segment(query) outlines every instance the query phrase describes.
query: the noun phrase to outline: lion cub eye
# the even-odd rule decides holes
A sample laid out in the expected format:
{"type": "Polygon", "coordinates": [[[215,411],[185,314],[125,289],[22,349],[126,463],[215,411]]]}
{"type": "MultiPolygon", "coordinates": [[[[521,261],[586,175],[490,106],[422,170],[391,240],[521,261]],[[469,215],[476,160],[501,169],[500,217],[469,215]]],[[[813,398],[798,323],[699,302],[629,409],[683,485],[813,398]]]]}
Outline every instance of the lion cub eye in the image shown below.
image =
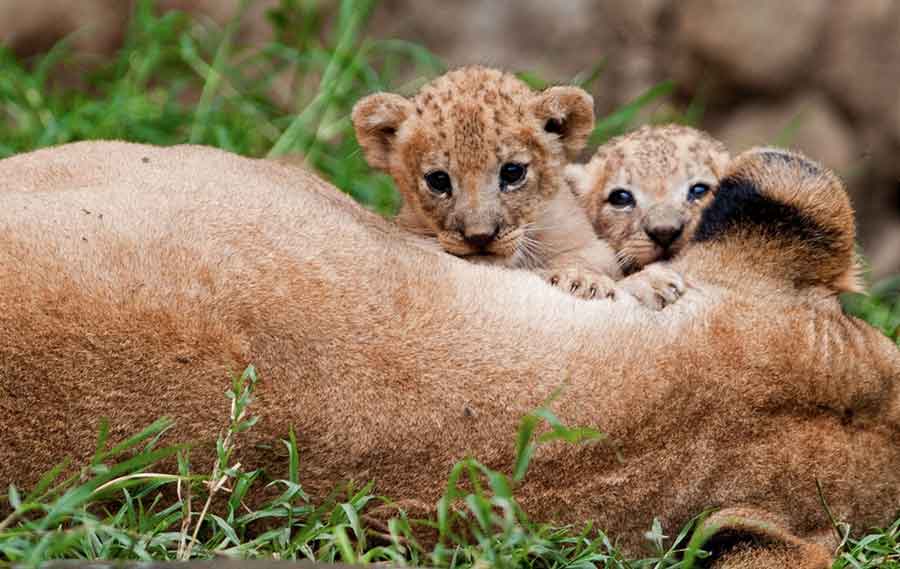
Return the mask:
{"type": "Polygon", "coordinates": [[[500,172],[501,191],[515,185],[523,182],[527,172],[527,165],[510,162],[502,165],[500,172]]]}
{"type": "Polygon", "coordinates": [[[710,191],[710,186],[704,183],[696,183],[689,188],[688,193],[688,200],[693,201],[699,199],[705,195],[710,191]]]}
{"type": "Polygon", "coordinates": [[[425,180],[430,190],[434,193],[440,196],[445,197],[450,195],[452,191],[452,185],[450,177],[448,173],[442,170],[438,170],[429,173],[425,175],[425,180]]]}
{"type": "Polygon", "coordinates": [[[612,191],[607,198],[608,203],[615,207],[623,208],[635,205],[635,200],[633,194],[627,190],[619,188],[612,191]]]}

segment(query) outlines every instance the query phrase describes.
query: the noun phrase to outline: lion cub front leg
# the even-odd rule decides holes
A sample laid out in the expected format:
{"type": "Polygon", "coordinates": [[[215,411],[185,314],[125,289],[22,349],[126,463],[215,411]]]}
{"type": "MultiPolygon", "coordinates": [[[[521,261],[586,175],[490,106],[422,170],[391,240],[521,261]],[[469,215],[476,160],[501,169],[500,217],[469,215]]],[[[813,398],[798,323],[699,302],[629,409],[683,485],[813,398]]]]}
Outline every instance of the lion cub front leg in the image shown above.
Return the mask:
{"type": "Polygon", "coordinates": [[[548,283],[583,299],[599,299],[631,296],[646,307],[658,310],[677,300],[684,291],[684,281],[678,273],[661,265],[649,266],[639,273],[622,279],[623,274],[615,250],[606,240],[598,239],[584,212],[577,205],[571,192],[561,192],[545,211],[539,225],[549,228],[537,236],[544,248],[553,254],[544,259],[544,267],[538,272],[548,283]]]}
{"type": "Polygon", "coordinates": [[[622,275],[612,249],[606,242],[595,239],[592,243],[580,249],[558,255],[548,260],[547,265],[539,274],[552,285],[583,299],[589,300],[614,297],[617,286],[616,282],[622,275]]]}
{"type": "Polygon", "coordinates": [[[558,193],[543,212],[537,224],[543,228],[534,235],[545,253],[538,274],[552,285],[583,299],[603,299],[614,295],[616,281],[623,277],[615,252],[607,241],[598,240],[585,213],[578,205],[571,191],[565,190],[558,193]]]}
{"type": "Polygon", "coordinates": [[[548,263],[548,267],[540,272],[541,276],[551,284],[580,298],[588,300],[631,296],[642,305],[653,310],[660,310],[677,301],[685,293],[686,287],[682,274],[660,263],[653,263],[645,267],[640,271],[623,279],[619,266],[609,245],[605,241],[597,240],[595,245],[585,249],[555,257],[548,263]]]}
{"type": "Polygon", "coordinates": [[[686,287],[684,280],[681,274],[660,263],[651,263],[638,272],[630,275],[617,283],[618,289],[632,296],[645,306],[659,310],[675,302],[684,294],[686,287]]]}
{"type": "Polygon", "coordinates": [[[616,286],[615,281],[607,275],[589,270],[582,267],[569,267],[556,270],[548,269],[541,271],[541,276],[550,284],[580,298],[587,300],[609,298],[614,297],[616,286]]]}

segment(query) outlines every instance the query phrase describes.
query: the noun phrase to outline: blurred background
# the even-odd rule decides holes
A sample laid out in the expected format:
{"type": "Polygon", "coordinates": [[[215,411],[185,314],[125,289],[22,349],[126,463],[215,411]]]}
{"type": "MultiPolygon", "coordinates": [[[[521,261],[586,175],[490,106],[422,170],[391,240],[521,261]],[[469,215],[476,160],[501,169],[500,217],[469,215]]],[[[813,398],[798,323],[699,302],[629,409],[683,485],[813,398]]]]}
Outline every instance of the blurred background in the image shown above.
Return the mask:
{"type": "Polygon", "coordinates": [[[466,63],[496,65],[521,73],[536,85],[575,80],[593,91],[601,124],[594,143],[648,121],[681,120],[709,130],[736,152],[757,143],[794,146],[840,173],[847,182],[858,214],[860,240],[875,281],[900,272],[900,3],[887,0],[857,2],[741,0],[395,0],[343,2],[336,0],[160,0],[153,2],[106,0],[70,0],[0,0],[0,43],[5,46],[6,114],[22,132],[0,135],[0,154],[76,138],[113,136],[158,143],[204,142],[252,155],[301,154],[337,184],[380,212],[397,207],[388,181],[375,177],[376,189],[355,181],[368,173],[364,164],[342,160],[357,151],[352,141],[340,141],[347,134],[349,105],[360,95],[379,88],[411,93],[420,82],[450,66],[466,63]],[[53,116],[55,135],[47,135],[46,115],[23,127],[21,116],[36,105],[10,72],[45,96],[59,85],[70,86],[48,110],[53,116]],[[98,132],[64,117],[71,111],[93,127],[112,111],[102,105],[127,100],[135,107],[117,116],[120,123],[98,132]],[[188,105],[167,120],[174,124],[164,128],[140,113],[164,118],[180,104],[188,105]],[[85,97],[100,106],[97,119],[84,116],[85,97]],[[134,73],[130,92],[122,95],[121,78],[134,73]],[[158,92],[138,104],[129,98],[154,90],[158,92]],[[164,19],[173,9],[191,14],[164,19]],[[236,129],[232,115],[243,116],[236,129]],[[165,83],[170,96],[158,94],[165,83]],[[9,111],[13,99],[21,108],[9,111]],[[190,125],[178,130],[178,120],[190,125]]]}

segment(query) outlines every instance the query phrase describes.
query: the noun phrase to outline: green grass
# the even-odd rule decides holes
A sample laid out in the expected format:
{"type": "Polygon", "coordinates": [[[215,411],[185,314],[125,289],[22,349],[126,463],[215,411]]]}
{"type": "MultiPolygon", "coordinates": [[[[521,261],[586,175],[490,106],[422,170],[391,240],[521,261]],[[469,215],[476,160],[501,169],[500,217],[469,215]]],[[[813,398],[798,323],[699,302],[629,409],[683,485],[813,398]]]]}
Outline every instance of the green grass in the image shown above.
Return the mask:
{"type": "MultiPolygon", "coordinates": [[[[467,569],[485,567],[649,569],[690,568],[709,555],[702,548],[706,535],[695,528],[703,513],[682,528],[663,528],[656,519],[645,534],[654,556],[629,560],[615,547],[615,538],[590,525],[554,526],[529,520],[516,500],[516,487],[524,478],[536,448],[552,441],[582,444],[603,439],[603,434],[591,429],[567,427],[545,405],[523,418],[515,444],[516,457],[507,474],[488,468],[473,457],[460,461],[449,471],[444,492],[431,519],[411,519],[399,507],[386,526],[367,524],[366,515],[374,506],[393,506],[388,498],[376,495],[374,482],[361,487],[345,483],[317,502],[304,492],[300,472],[301,458],[292,432],[282,441],[287,451],[286,478],[264,483],[265,473],[242,468],[235,452],[236,440],[256,423],[251,407],[257,372],[250,366],[225,393],[232,403],[229,417],[223,417],[223,433],[217,440],[217,457],[210,473],[192,471],[189,447],[161,446],[172,423],[162,418],[124,442],[110,446],[105,425],[101,425],[94,457],[69,479],[59,479],[67,461],[54,468],[27,494],[10,485],[4,497],[12,513],[0,521],[0,563],[21,563],[28,566],[55,559],[110,560],[175,560],[227,558],[267,558],[355,563],[389,562],[404,565],[467,569]],[[423,529],[438,536],[435,545],[423,546],[417,539],[423,529]],[[174,459],[178,468],[160,469],[159,462],[174,459]],[[549,427],[536,437],[542,422],[549,427]]],[[[858,539],[845,537],[834,568],[900,567],[900,519],[887,529],[874,531],[858,539]]],[[[847,537],[849,528],[836,522],[835,531],[847,537]]]]}
{"type": "Polygon", "coordinates": [[[900,275],[880,280],[869,287],[868,294],[846,294],[842,299],[845,310],[865,320],[882,331],[900,345],[900,275]]]}
{"type": "Polygon", "coordinates": [[[30,564],[57,558],[163,560],[209,559],[215,557],[301,559],[347,563],[386,561],[406,564],[464,568],[488,564],[499,567],[677,567],[692,526],[685,527],[675,540],[664,538],[658,523],[650,531],[659,555],[627,563],[604,533],[592,527],[555,527],[529,521],[514,498],[514,488],[523,479],[536,446],[560,439],[575,445],[603,437],[599,432],[566,427],[545,407],[523,418],[517,444],[517,456],[511,477],[490,469],[472,458],[458,462],[449,473],[445,493],[438,504],[438,515],[432,520],[412,520],[400,511],[387,525],[386,531],[375,536],[364,521],[367,508],[390,501],[375,494],[372,483],[360,488],[349,485],[336,489],[327,499],[315,503],[304,491],[299,477],[300,458],[293,432],[283,441],[287,451],[287,478],[268,483],[280,490],[279,495],[251,510],[246,504],[259,502],[250,493],[261,493],[261,472],[241,469],[234,453],[236,439],[256,422],[249,408],[257,376],[252,366],[236,379],[227,394],[232,403],[230,416],[223,419],[224,433],[217,441],[218,456],[211,472],[202,476],[191,471],[189,448],[158,447],[171,423],[161,419],[124,443],[109,448],[104,426],[99,433],[96,455],[77,475],[61,482],[56,479],[66,463],[53,470],[27,496],[11,486],[6,495],[13,512],[0,523],[0,560],[30,564]],[[415,541],[414,528],[423,524],[438,532],[438,543],[427,549],[415,541]],[[152,470],[159,461],[177,457],[178,472],[162,473],[152,470]],[[551,427],[541,438],[534,434],[542,421],[551,427]],[[250,529],[263,519],[268,522],[266,531],[250,529]],[[226,498],[210,509],[216,495],[226,498]]]}
{"type": "MultiPolygon", "coordinates": [[[[615,546],[615,538],[592,526],[556,527],[528,519],[515,499],[515,490],[537,444],[533,431],[542,421],[551,424],[550,435],[577,444],[600,434],[561,425],[547,408],[523,419],[511,477],[487,468],[473,457],[453,467],[435,520],[412,520],[400,511],[381,536],[365,523],[367,511],[390,502],[373,485],[337,487],[327,499],[316,501],[305,494],[299,475],[299,457],[292,434],[285,433],[288,478],[271,483],[281,495],[250,509],[264,473],[235,468],[234,440],[256,420],[248,413],[255,376],[252,368],[234,382],[231,417],[222,417],[225,433],[218,443],[219,459],[212,473],[196,473],[191,467],[189,449],[164,445],[169,422],[160,420],[122,444],[110,446],[101,427],[95,456],[76,477],[61,480],[57,469],[28,492],[11,487],[1,496],[14,512],[0,523],[0,562],[37,562],[56,558],[161,560],[225,556],[367,562],[383,561],[442,567],[572,567],[645,568],[687,567],[681,558],[693,535],[693,527],[663,528],[655,522],[646,533],[657,554],[647,559],[625,561],[615,546]],[[428,524],[442,537],[435,548],[416,543],[413,528],[428,524]],[[156,471],[174,458],[178,468],[156,471]]],[[[330,19],[310,0],[284,0],[269,16],[274,38],[265,45],[245,46],[234,42],[237,20],[221,30],[177,12],[160,15],[148,0],[137,3],[123,47],[111,60],[71,51],[66,40],[48,52],[24,62],[0,46],[0,157],[69,141],[110,138],[164,145],[187,143],[207,144],[252,157],[296,155],[359,202],[385,215],[395,211],[399,203],[390,179],[368,169],[353,136],[349,118],[351,106],[360,96],[379,89],[409,93],[446,66],[421,46],[397,40],[370,39],[364,32],[374,1],[341,1],[330,19]]],[[[885,558],[900,564],[900,522],[844,544],[835,567],[878,567],[885,558]]],[[[876,283],[871,297],[846,297],[845,306],[897,339],[900,326],[900,281],[876,283]]],[[[666,81],[599,121],[590,141],[596,145],[631,128],[670,93],[674,85],[666,81]]],[[[699,102],[681,112],[669,105],[650,113],[656,120],[694,121],[703,108],[699,102]]],[[[601,63],[572,80],[585,86],[603,79],[601,63]]],[[[544,80],[523,70],[519,75],[536,87],[546,85],[544,80]]]]}
{"type": "MultiPolygon", "coordinates": [[[[238,19],[224,29],[202,26],[182,13],[157,14],[151,1],[138,2],[123,47],[110,62],[70,51],[68,40],[29,61],[19,61],[5,48],[0,49],[0,157],[69,141],[113,138],[162,145],[185,143],[207,144],[252,157],[299,154],[318,172],[368,207],[385,214],[395,212],[399,202],[389,177],[370,171],[358,148],[349,118],[353,103],[365,94],[382,89],[411,94],[421,83],[445,70],[445,64],[421,46],[398,40],[370,39],[362,33],[374,4],[372,0],[341,1],[333,27],[322,29],[323,15],[316,1],[282,0],[280,7],[268,14],[274,37],[268,44],[245,46],[233,42],[238,19]],[[416,77],[408,82],[400,82],[399,77],[416,77]]],[[[638,111],[669,93],[673,85],[666,83],[656,87],[616,113],[601,120],[591,140],[596,144],[633,126],[638,111]]],[[[585,87],[602,76],[599,67],[574,80],[585,87]]],[[[541,79],[524,72],[522,77],[534,85],[546,85],[541,79]]]]}

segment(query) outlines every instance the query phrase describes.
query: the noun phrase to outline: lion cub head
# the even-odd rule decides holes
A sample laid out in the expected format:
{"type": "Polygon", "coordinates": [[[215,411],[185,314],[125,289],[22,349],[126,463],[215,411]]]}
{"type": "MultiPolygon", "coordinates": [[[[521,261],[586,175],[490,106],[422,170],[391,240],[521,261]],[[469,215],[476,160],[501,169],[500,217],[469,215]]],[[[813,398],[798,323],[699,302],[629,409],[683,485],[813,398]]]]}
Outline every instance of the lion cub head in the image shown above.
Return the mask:
{"type": "Polygon", "coordinates": [[[678,253],[689,241],[704,208],[711,202],[718,181],[729,161],[729,153],[723,144],[704,133],[689,127],[674,124],[663,126],[646,126],[636,131],[613,139],[599,148],[587,165],[570,165],[567,170],[572,188],[585,208],[598,236],[608,241],[616,251],[624,270],[637,270],[654,261],[667,259],[678,253]]]}
{"type": "Polygon", "coordinates": [[[351,115],[360,145],[370,165],[392,175],[405,202],[397,221],[408,229],[436,238],[446,251],[457,256],[514,266],[516,258],[527,255],[529,234],[541,230],[539,219],[549,202],[565,187],[563,173],[566,163],[583,148],[594,123],[592,96],[577,87],[557,86],[537,93],[511,74],[472,65],[451,71],[425,85],[412,99],[389,93],[376,93],[357,102],[351,115]]]}

